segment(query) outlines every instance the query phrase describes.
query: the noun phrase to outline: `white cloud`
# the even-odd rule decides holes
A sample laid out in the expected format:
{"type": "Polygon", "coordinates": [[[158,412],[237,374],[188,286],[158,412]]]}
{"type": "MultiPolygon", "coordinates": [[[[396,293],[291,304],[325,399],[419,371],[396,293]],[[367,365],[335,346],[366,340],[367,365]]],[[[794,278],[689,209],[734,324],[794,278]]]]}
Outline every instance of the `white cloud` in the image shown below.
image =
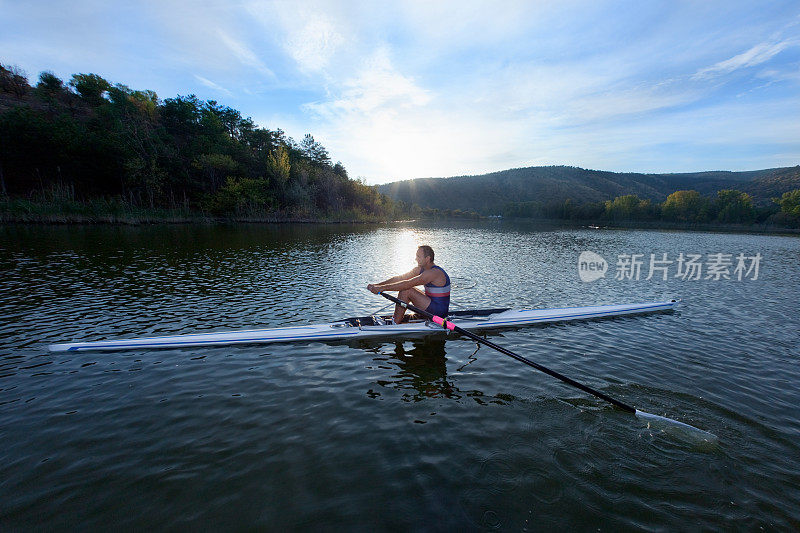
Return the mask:
{"type": "Polygon", "coordinates": [[[285,47],[288,52],[303,70],[318,71],[326,67],[339,46],[344,42],[343,36],[337,32],[331,22],[318,15],[303,23],[301,28],[290,35],[285,47]]]}
{"type": "Polygon", "coordinates": [[[270,77],[274,77],[274,73],[265,65],[255,52],[242,43],[234,39],[224,32],[218,29],[217,34],[222,42],[234,55],[242,64],[255,68],[260,72],[270,77]]]}
{"type": "Polygon", "coordinates": [[[708,67],[701,69],[694,75],[692,79],[697,80],[709,79],[718,76],[730,73],[737,70],[758,65],[767,62],[779,53],[789,47],[798,44],[790,39],[775,43],[761,43],[754,46],[748,50],[742,53],[708,67]]]}
{"type": "Polygon", "coordinates": [[[233,94],[231,91],[204,77],[195,74],[194,77],[202,84],[207,87],[211,88],[228,96],[232,96],[233,94]]]}
{"type": "Polygon", "coordinates": [[[352,17],[347,14],[348,5],[316,1],[308,2],[266,2],[259,0],[251,0],[244,5],[244,10],[268,35],[272,35],[284,53],[293,60],[300,71],[306,74],[324,74],[347,41],[344,35],[350,35],[349,22],[352,17]]]}
{"type": "Polygon", "coordinates": [[[365,61],[361,70],[354,78],[345,80],[341,84],[341,94],[331,101],[308,104],[306,108],[323,116],[335,118],[352,113],[361,114],[395,115],[405,109],[426,105],[431,99],[430,92],[422,88],[411,77],[403,75],[392,65],[388,49],[384,47],[379,49],[365,61]]]}

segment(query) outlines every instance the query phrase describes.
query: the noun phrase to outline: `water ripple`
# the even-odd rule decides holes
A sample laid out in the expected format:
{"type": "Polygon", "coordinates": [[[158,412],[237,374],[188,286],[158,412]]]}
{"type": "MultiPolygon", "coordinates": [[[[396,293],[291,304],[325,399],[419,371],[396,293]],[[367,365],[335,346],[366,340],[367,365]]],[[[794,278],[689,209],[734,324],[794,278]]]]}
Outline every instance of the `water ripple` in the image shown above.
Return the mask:
{"type": "Polygon", "coordinates": [[[679,232],[563,230],[525,225],[471,224],[381,226],[191,226],[122,228],[5,226],[0,229],[0,427],[4,444],[0,466],[0,522],[12,529],[107,528],[110,523],[128,528],[389,529],[791,529],[800,523],[800,420],[798,287],[800,244],[796,238],[679,232]],[[412,339],[53,355],[44,351],[48,343],[320,322],[373,312],[385,303],[364,290],[365,284],[411,268],[414,246],[428,242],[450,274],[475,286],[454,292],[454,304],[466,307],[549,307],[681,297],[684,303],[673,313],[491,332],[491,340],[641,409],[705,429],[720,437],[714,446],[680,439],[467,339],[434,335],[412,339]],[[588,285],[578,280],[574,261],[586,249],[610,258],[622,253],[761,253],[765,259],[759,281],[616,281],[609,277],[588,285]]]}

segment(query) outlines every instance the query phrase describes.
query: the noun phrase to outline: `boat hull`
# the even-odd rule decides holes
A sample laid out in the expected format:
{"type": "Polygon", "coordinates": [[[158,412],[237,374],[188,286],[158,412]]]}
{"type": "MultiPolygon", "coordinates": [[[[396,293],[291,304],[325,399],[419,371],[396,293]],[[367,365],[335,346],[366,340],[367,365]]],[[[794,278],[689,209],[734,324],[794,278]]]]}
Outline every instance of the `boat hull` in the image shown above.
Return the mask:
{"type": "MultiPolygon", "coordinates": [[[[381,321],[390,317],[373,317],[349,318],[328,324],[222,332],[174,335],[157,337],[54,344],[49,346],[50,352],[106,351],[244,344],[259,344],[313,341],[329,341],[392,336],[406,336],[447,331],[441,327],[428,321],[415,318],[399,325],[381,325],[381,321]]],[[[470,330],[484,330],[517,327],[542,323],[574,321],[626,315],[671,311],[678,302],[672,301],[631,304],[605,305],[554,309],[522,310],[502,309],[454,312],[447,318],[459,327],[470,330]]]]}

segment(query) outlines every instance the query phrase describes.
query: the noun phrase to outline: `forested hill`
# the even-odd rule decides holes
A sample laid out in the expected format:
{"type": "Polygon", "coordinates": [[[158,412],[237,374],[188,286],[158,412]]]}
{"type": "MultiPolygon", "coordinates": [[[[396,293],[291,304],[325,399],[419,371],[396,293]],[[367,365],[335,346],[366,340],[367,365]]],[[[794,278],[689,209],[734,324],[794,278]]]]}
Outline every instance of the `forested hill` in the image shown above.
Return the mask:
{"type": "Polygon", "coordinates": [[[34,86],[19,68],[0,65],[0,199],[3,205],[23,211],[44,208],[59,212],[78,206],[106,206],[106,210],[129,209],[174,210],[223,216],[281,219],[383,219],[398,216],[395,204],[371,187],[349,177],[342,163],[333,163],[326,149],[309,134],[298,143],[279,130],[262,128],[236,110],[214,101],[202,101],[193,95],[162,99],[153,91],[132,89],[125,85],[113,83],[96,74],[75,74],[67,84],[50,72],[42,72],[34,86]]]}
{"type": "Polygon", "coordinates": [[[679,190],[695,190],[706,196],[712,196],[722,189],[734,189],[751,194],[756,204],[764,205],[785,192],[800,188],[800,167],[793,167],[742,172],[728,172],[722,171],[676,174],[617,173],[562,166],[520,168],[480,175],[445,178],[429,178],[400,181],[379,186],[379,191],[396,200],[439,209],[474,210],[484,215],[498,214],[509,204],[526,202],[557,203],[569,199],[578,204],[611,200],[620,196],[631,195],[661,203],[670,194],[679,190]]]}

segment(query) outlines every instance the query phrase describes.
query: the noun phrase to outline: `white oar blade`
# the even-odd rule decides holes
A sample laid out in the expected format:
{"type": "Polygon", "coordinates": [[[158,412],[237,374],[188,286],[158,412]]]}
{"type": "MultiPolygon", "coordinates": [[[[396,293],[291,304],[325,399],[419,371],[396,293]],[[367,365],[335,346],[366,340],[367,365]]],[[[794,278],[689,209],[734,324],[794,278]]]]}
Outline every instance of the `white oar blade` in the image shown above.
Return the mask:
{"type": "Polygon", "coordinates": [[[711,433],[700,429],[688,424],[669,418],[641,411],[637,409],[634,415],[648,424],[648,427],[662,429],[666,432],[686,437],[692,440],[698,440],[710,443],[718,443],[718,437],[711,433]]]}

